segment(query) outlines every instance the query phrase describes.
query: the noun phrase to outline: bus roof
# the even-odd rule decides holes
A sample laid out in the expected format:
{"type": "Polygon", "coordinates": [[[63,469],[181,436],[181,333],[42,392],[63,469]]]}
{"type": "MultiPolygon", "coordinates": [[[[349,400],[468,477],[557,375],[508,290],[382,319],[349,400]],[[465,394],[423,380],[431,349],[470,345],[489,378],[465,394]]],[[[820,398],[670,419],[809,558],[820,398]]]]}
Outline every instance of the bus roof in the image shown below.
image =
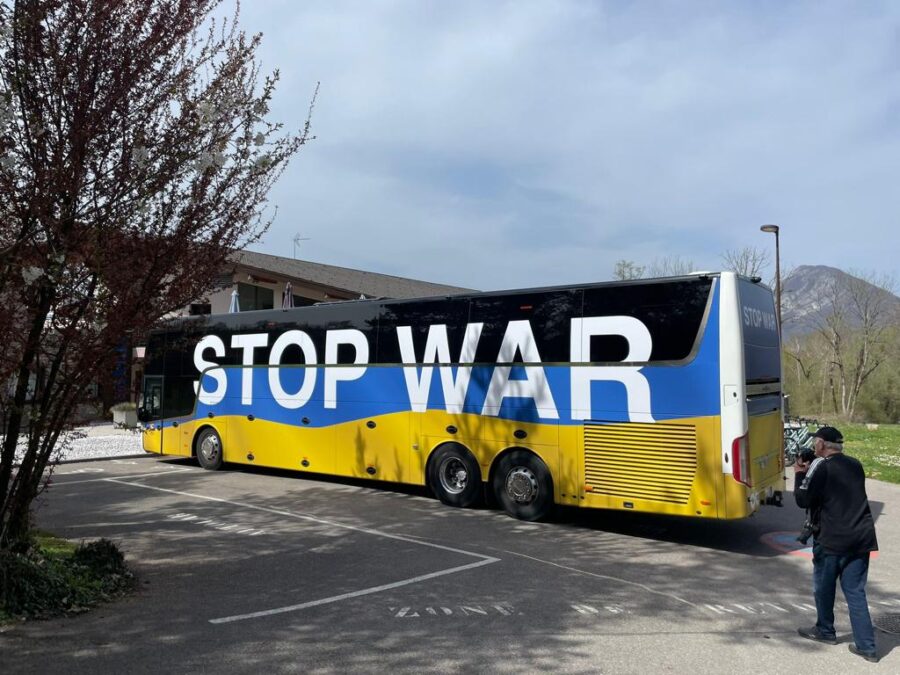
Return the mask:
{"type": "MultiPolygon", "coordinates": [[[[284,321],[286,313],[303,313],[314,312],[317,308],[343,306],[354,307],[389,304],[396,305],[442,300],[462,301],[483,298],[595,288],[660,284],[689,281],[697,281],[718,277],[724,272],[699,272],[685,275],[629,280],[616,280],[578,284],[572,284],[474,292],[467,293],[427,296],[412,298],[377,298],[338,300],[318,303],[306,306],[287,309],[279,308],[243,311],[236,313],[211,314],[177,317],[165,321],[152,331],[165,330],[179,324],[234,318],[248,319],[255,318],[259,321],[284,321]]],[[[759,279],[738,275],[743,279],[757,284],[759,279]]]]}

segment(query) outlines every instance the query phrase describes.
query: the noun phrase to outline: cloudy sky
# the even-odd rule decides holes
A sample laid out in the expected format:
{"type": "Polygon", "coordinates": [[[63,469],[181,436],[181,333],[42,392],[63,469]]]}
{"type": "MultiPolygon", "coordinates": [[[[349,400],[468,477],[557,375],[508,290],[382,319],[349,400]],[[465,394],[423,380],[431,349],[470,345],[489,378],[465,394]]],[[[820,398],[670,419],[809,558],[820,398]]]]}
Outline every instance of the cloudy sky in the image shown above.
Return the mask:
{"type": "Polygon", "coordinates": [[[692,260],[698,269],[719,268],[722,251],[746,246],[773,247],[773,237],[758,231],[762,223],[780,223],[783,261],[789,265],[820,264],[892,274],[897,271],[900,149],[900,2],[655,2],[520,0],[439,1],[411,0],[254,0],[244,3],[240,20],[246,31],[263,33],[262,66],[282,74],[271,115],[296,130],[302,125],[317,80],[322,85],[312,122],[317,139],[301,151],[270,196],[278,211],[273,227],[255,250],[291,257],[295,234],[303,236],[298,258],[485,290],[609,279],[618,258],[646,264],[667,255],[692,260]]]}

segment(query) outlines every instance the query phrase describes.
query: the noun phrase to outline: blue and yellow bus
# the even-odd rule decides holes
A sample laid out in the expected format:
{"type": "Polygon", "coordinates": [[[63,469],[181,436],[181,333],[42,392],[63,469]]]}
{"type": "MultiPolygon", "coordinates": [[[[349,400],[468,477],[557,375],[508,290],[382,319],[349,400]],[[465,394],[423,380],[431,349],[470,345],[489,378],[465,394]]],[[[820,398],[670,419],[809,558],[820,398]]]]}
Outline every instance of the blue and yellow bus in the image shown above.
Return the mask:
{"type": "Polygon", "coordinates": [[[476,505],[491,491],[508,514],[527,520],[540,519],[556,504],[588,508],[619,509],[719,519],[745,518],[764,504],[780,503],[784,483],[780,342],[772,291],[758,281],[723,271],[670,278],[542,288],[404,300],[344,301],[294,309],[190,317],[171,321],[148,338],[142,407],[143,445],[146,452],[193,457],[206,469],[219,469],[223,462],[428,486],[442,502],[461,507],[476,505]]]}

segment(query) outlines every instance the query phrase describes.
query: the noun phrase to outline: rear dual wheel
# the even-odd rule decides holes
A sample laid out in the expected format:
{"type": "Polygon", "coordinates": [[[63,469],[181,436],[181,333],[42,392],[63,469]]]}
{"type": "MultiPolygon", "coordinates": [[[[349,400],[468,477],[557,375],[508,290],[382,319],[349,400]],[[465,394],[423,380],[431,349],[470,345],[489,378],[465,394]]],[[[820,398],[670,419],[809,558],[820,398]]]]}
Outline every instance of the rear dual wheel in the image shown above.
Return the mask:
{"type": "Polygon", "coordinates": [[[548,516],[553,506],[553,484],[551,475],[544,462],[534,454],[526,450],[513,450],[500,459],[493,476],[493,490],[498,502],[509,515],[525,521],[536,521],[548,516]]]}

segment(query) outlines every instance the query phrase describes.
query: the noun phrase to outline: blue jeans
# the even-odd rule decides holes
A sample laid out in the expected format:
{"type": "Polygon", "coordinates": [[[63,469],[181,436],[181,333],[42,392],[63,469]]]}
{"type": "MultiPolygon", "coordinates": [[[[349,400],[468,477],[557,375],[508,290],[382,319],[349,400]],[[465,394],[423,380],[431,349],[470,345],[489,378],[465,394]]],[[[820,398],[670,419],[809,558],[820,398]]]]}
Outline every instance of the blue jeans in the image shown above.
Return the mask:
{"type": "Polygon", "coordinates": [[[839,578],[848,607],[851,626],[856,646],[862,653],[875,654],[876,650],[873,626],[870,617],[865,590],[869,563],[869,552],[853,555],[834,555],[825,553],[819,543],[814,541],[813,548],[813,587],[817,613],[816,627],[823,636],[835,637],[834,618],[834,605],[836,590],[836,583],[839,578]]]}

